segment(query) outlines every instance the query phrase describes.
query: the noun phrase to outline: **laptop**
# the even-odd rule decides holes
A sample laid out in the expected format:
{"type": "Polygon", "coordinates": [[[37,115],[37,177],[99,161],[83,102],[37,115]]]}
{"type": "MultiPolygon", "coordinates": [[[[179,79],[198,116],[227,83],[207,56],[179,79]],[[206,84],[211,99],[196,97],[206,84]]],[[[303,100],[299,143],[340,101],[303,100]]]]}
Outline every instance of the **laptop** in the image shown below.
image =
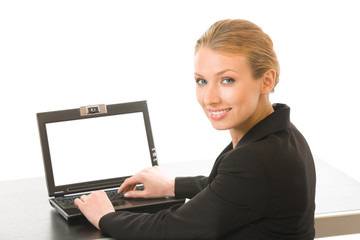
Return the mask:
{"type": "MultiPolygon", "coordinates": [[[[37,117],[47,186],[50,204],[67,220],[73,219],[82,215],[73,203],[74,199],[84,194],[88,194],[95,190],[105,190],[114,206],[116,211],[153,212],[168,208],[173,205],[183,203],[184,199],[167,198],[151,199],[127,199],[116,192],[124,180],[147,167],[158,165],[158,161],[151,128],[148,109],[146,101],[124,103],[108,105],[94,105],[65,110],[37,113],[37,117]]],[[[136,186],[141,191],[142,185],[136,186]]]]}

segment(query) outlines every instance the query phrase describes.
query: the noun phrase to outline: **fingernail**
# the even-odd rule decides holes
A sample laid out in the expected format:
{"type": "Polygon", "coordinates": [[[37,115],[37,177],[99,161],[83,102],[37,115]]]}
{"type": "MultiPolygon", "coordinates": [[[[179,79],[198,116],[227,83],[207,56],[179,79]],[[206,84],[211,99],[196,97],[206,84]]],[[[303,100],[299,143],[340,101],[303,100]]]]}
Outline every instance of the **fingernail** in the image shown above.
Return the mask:
{"type": "Polygon", "coordinates": [[[127,199],[127,197],[131,197],[131,194],[129,193],[125,193],[124,195],[127,199]]]}

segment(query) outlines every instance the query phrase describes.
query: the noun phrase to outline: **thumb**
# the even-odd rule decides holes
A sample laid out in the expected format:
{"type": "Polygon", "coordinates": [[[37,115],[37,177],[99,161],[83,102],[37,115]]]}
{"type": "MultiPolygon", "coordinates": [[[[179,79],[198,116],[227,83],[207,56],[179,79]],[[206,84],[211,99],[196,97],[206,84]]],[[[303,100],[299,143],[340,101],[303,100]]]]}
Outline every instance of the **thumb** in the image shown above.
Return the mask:
{"type": "Polygon", "coordinates": [[[137,190],[132,190],[134,191],[129,191],[124,194],[125,197],[128,198],[147,198],[147,194],[148,195],[146,190],[141,191],[137,190]]]}

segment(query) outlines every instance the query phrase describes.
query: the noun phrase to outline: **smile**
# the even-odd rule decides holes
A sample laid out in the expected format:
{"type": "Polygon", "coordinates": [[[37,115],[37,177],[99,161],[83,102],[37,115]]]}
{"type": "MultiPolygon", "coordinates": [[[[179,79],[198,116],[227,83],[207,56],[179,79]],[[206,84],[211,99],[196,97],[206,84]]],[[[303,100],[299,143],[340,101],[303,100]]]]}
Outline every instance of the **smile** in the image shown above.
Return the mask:
{"type": "Polygon", "coordinates": [[[227,115],[230,110],[231,112],[231,108],[226,108],[228,109],[208,109],[209,115],[210,118],[214,120],[219,120],[223,118],[227,115]]]}

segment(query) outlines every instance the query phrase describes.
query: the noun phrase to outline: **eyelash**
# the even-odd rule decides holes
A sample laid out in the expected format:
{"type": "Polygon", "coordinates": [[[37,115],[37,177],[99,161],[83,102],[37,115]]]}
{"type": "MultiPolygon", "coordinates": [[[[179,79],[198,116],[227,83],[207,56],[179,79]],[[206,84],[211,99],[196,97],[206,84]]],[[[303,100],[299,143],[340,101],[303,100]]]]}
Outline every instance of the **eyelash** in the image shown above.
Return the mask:
{"type": "Polygon", "coordinates": [[[234,82],[235,80],[232,78],[226,78],[222,79],[223,84],[225,81],[229,81],[231,82],[226,82],[226,84],[229,84],[234,82]]]}
{"type": "MultiPolygon", "coordinates": [[[[227,77],[229,78],[223,78],[221,82],[221,83],[228,84],[233,83],[235,80],[232,78],[227,77]],[[230,82],[225,82],[225,81],[229,81],[230,82]]],[[[197,80],[196,78],[196,83],[199,85],[203,85],[207,84],[207,81],[204,79],[198,78],[197,80]]]]}
{"type": "Polygon", "coordinates": [[[204,85],[208,82],[206,80],[198,78],[197,80],[196,78],[196,83],[199,85],[204,85]]]}

